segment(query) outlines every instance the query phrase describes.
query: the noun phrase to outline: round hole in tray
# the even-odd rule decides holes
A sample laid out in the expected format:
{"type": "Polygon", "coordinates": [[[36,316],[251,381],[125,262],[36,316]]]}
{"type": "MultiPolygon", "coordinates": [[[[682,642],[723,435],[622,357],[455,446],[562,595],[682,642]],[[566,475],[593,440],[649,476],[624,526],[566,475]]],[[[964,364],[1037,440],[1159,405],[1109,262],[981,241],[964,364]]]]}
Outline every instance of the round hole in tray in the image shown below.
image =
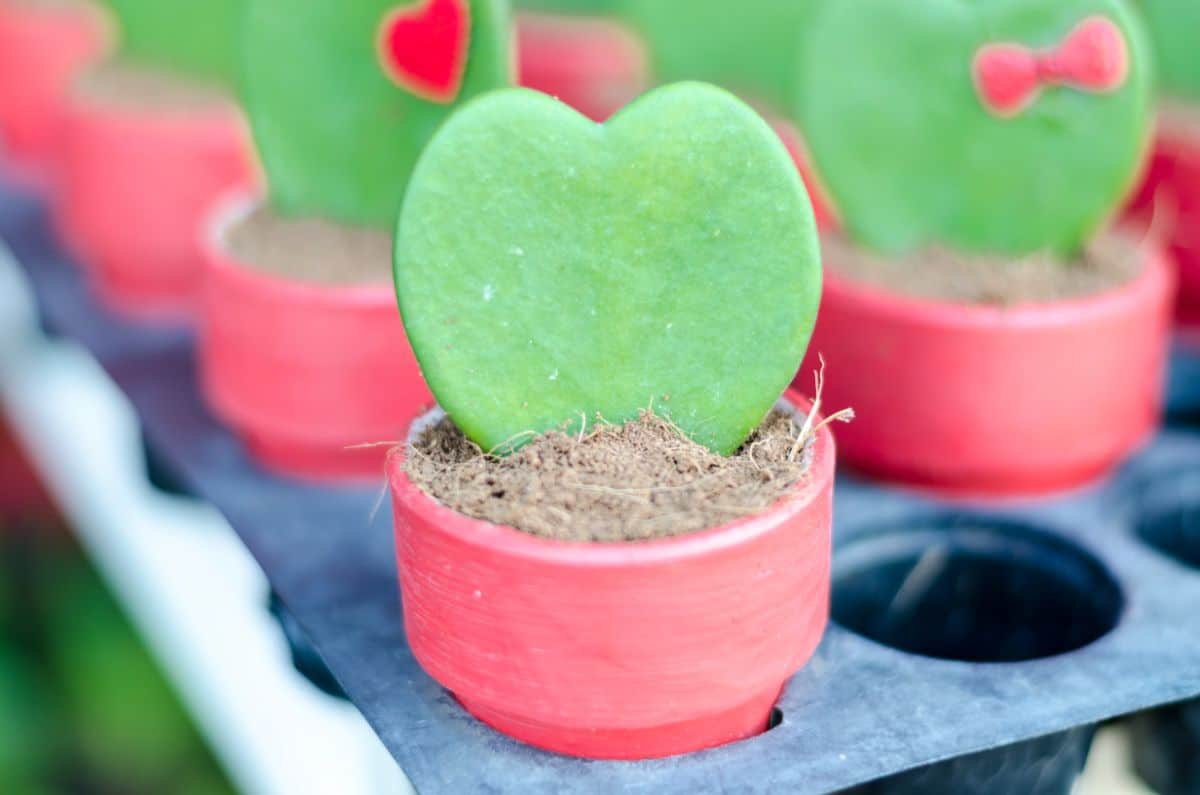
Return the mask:
{"type": "Polygon", "coordinates": [[[1188,471],[1179,475],[1157,479],[1146,488],[1140,501],[1141,512],[1136,525],[1136,533],[1141,540],[1159,552],[1193,568],[1200,569],[1200,471],[1188,471]]]}
{"type": "Polygon", "coordinates": [[[844,544],[835,557],[832,617],[842,626],[879,643],[907,652],[930,657],[971,662],[1017,662],[1054,656],[1086,646],[1115,628],[1124,604],[1121,589],[1104,566],[1087,553],[1068,542],[1018,523],[991,519],[954,518],[887,527],[844,544]]]}

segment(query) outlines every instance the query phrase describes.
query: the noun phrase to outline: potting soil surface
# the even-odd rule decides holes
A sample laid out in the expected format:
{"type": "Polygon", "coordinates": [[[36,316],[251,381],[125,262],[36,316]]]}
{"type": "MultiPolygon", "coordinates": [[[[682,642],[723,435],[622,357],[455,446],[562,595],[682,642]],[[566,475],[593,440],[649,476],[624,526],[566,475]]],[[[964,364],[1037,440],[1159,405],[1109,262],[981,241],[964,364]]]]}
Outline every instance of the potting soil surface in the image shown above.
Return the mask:
{"type": "Polygon", "coordinates": [[[1200,102],[1172,97],[1161,99],[1159,106],[1159,127],[1165,133],[1194,139],[1200,141],[1200,102]]]}
{"type": "Polygon", "coordinates": [[[6,2],[0,3],[0,5],[9,5],[17,7],[55,9],[88,8],[89,6],[94,7],[94,3],[89,0],[6,0],[6,2]]]}
{"type": "Polygon", "coordinates": [[[264,206],[231,227],[227,236],[228,247],[235,260],[257,270],[290,279],[329,285],[390,285],[392,278],[392,240],[387,232],[371,228],[347,225],[316,217],[286,217],[264,206]]]}
{"type": "Polygon", "coordinates": [[[201,112],[233,106],[233,99],[230,93],[218,85],[196,78],[120,60],[113,60],[90,68],[78,78],[73,87],[75,94],[90,104],[142,111],[183,114],[201,112]]]}
{"type": "Polygon", "coordinates": [[[828,234],[822,236],[822,252],[825,265],[851,281],[875,285],[893,293],[936,300],[1005,306],[1029,303],[1046,303],[1088,297],[1115,290],[1129,283],[1141,273],[1145,260],[1139,248],[1142,241],[1124,234],[1108,233],[1099,236],[1076,260],[1064,261],[1044,252],[1018,258],[992,255],[969,254],[934,245],[904,256],[891,257],[856,246],[843,236],[828,234]]]}
{"type": "Polygon", "coordinates": [[[611,542],[650,540],[716,527],[766,510],[789,492],[805,475],[811,455],[802,432],[802,421],[781,410],[774,410],[734,456],[723,457],[686,438],[674,425],[647,410],[636,420],[620,426],[599,422],[576,437],[555,431],[540,436],[506,457],[487,455],[447,418],[425,430],[415,441],[405,465],[409,476],[425,491],[459,513],[558,540],[611,542]]]}

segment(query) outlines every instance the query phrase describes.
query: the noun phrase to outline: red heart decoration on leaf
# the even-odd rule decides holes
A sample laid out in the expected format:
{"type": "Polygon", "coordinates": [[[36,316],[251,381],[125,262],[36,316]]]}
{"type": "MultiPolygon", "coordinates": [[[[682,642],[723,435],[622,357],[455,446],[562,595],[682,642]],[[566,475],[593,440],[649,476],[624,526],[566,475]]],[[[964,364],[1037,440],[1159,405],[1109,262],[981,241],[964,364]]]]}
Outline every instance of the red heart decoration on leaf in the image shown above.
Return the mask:
{"type": "Polygon", "coordinates": [[[378,38],[379,56],[385,73],[401,87],[429,101],[447,104],[457,99],[464,77],[470,38],[470,8],[467,0],[425,0],[425,2],[391,11],[384,18],[378,38]]]}

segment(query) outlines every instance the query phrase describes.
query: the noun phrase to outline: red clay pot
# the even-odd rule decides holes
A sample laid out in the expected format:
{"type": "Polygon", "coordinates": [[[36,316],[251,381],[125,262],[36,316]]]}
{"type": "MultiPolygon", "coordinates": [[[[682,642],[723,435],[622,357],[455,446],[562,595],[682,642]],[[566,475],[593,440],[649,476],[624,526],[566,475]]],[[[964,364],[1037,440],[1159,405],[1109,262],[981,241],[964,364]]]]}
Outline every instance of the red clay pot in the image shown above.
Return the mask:
{"type": "Polygon", "coordinates": [[[519,84],[554,96],[596,121],[602,121],[644,92],[649,86],[649,58],[644,45],[634,33],[619,23],[598,18],[585,18],[520,12],[516,19],[519,84]]]}
{"type": "Polygon", "coordinates": [[[286,475],[325,480],[381,479],[389,448],[401,435],[410,418],[433,403],[405,336],[391,285],[343,287],[303,283],[261,272],[234,260],[223,248],[224,232],[254,205],[243,199],[221,205],[205,245],[205,270],[201,304],[199,353],[203,390],[214,411],[241,435],[252,455],[266,468],[286,475]]]}
{"type": "Polygon", "coordinates": [[[97,103],[73,95],[66,108],[65,163],[58,220],[63,234],[87,269],[96,288],[111,307],[126,314],[153,318],[189,316],[195,309],[203,272],[200,238],[206,214],[220,197],[235,188],[248,188],[254,179],[251,151],[236,107],[232,106],[193,112],[142,110],[97,103]]]}
{"type": "MultiPolygon", "coordinates": [[[[763,732],[785,681],[809,660],[826,626],[829,608],[831,515],[835,452],[831,435],[823,429],[817,441],[811,478],[765,514],[692,535],[639,544],[572,544],[543,539],[455,513],[425,494],[405,476],[401,450],[389,462],[405,626],[410,646],[422,667],[479,719],[510,736],[553,752],[592,758],[639,759],[681,754],[750,737],[763,732]]],[[[789,401],[807,411],[809,403],[789,394],[789,401]]],[[[434,413],[413,424],[416,429],[439,415],[434,413]]]]}
{"type": "Polygon", "coordinates": [[[1170,222],[1166,230],[1171,252],[1178,266],[1179,282],[1177,317],[1179,324],[1200,334],[1200,137],[1160,129],[1144,181],[1133,202],[1132,213],[1148,223],[1158,211],[1170,222]]]}
{"type": "Polygon", "coordinates": [[[109,36],[103,18],[97,10],[82,4],[77,6],[0,1],[0,135],[4,157],[12,167],[40,181],[51,179],[58,161],[63,107],[71,79],[89,63],[99,57],[106,47],[109,36]]]}
{"type": "Polygon", "coordinates": [[[1115,292],[1075,301],[1007,308],[938,302],[900,296],[840,278],[835,268],[827,270],[823,301],[812,343],[796,384],[810,386],[819,353],[828,361],[825,406],[855,408],[856,421],[836,429],[841,460],[867,474],[948,495],[991,497],[1033,495],[1082,486],[1110,469],[1142,443],[1154,430],[1160,417],[1174,278],[1165,253],[1146,245],[1144,271],[1135,281],[1115,292]]]}

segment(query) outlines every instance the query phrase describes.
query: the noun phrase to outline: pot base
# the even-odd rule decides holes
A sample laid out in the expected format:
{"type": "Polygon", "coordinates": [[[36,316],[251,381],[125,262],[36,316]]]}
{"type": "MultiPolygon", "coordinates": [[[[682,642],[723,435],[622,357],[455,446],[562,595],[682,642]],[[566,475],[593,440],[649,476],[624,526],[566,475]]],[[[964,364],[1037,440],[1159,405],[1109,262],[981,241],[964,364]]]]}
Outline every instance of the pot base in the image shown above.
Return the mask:
{"type": "Polygon", "coordinates": [[[108,308],[128,319],[158,322],[187,322],[195,311],[194,289],[182,289],[176,284],[149,282],[136,277],[136,269],[108,265],[102,262],[96,262],[92,273],[88,274],[92,289],[108,308]]]}
{"type": "Polygon", "coordinates": [[[48,169],[15,160],[8,160],[10,155],[0,145],[0,182],[13,187],[20,191],[43,197],[49,197],[54,186],[54,178],[48,169]]]}
{"type": "Polygon", "coordinates": [[[280,475],[308,480],[378,482],[384,478],[387,456],[393,444],[389,443],[366,447],[356,447],[349,445],[320,445],[244,431],[241,436],[247,448],[256,461],[266,469],[280,475]]]}
{"type": "Polygon", "coordinates": [[[500,732],[534,746],[563,755],[610,760],[640,760],[667,757],[715,747],[760,735],[767,730],[772,710],[782,691],[782,687],[774,687],[731,709],[701,718],[649,727],[607,729],[557,725],[534,722],[456,697],[460,704],[475,717],[500,732]]]}

